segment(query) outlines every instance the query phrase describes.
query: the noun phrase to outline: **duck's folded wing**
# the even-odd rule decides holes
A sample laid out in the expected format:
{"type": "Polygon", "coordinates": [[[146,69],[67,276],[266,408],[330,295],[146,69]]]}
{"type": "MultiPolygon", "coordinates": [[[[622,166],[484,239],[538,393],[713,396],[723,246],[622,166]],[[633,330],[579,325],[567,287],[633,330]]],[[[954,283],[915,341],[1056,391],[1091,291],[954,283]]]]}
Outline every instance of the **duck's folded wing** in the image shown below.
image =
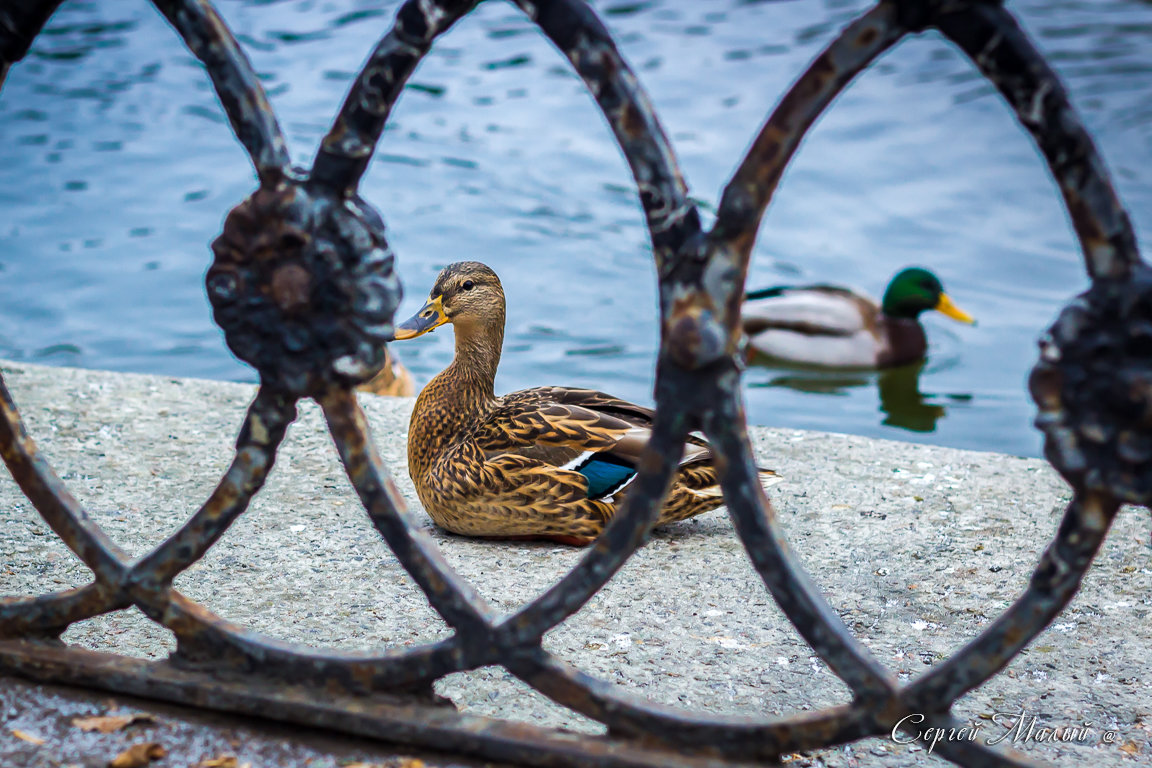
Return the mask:
{"type": "MultiPolygon", "coordinates": [[[[566,405],[588,410],[609,418],[600,421],[605,424],[614,423],[609,419],[617,419],[635,427],[639,427],[645,430],[640,446],[646,443],[655,417],[655,410],[596,390],[553,386],[528,389],[506,395],[501,408],[513,412],[536,409],[546,405],[566,405]]],[[[698,433],[694,432],[685,439],[690,448],[685,455],[686,459],[698,456],[700,452],[691,450],[691,446],[708,447],[708,442],[698,433]]]]}
{"type": "Polygon", "coordinates": [[[752,335],[771,329],[782,329],[812,335],[849,336],[867,329],[876,311],[874,304],[867,299],[846,290],[827,287],[815,287],[801,290],[786,290],[765,299],[747,301],[742,308],[742,320],[745,332],[752,335]]]}
{"type": "MultiPolygon", "coordinates": [[[[616,410],[631,408],[651,414],[649,410],[591,390],[563,390],[559,388],[543,388],[506,397],[473,436],[478,447],[492,460],[502,456],[513,455],[546,463],[560,471],[580,473],[586,480],[589,498],[605,498],[611,496],[632,482],[637,473],[636,465],[651,435],[649,426],[638,426],[615,415],[580,406],[556,402],[563,397],[590,402],[602,402],[616,410]]],[[[704,441],[692,438],[681,460],[681,465],[705,462],[711,458],[711,450],[704,441]]]]}
{"type": "Polygon", "coordinates": [[[586,450],[605,450],[614,446],[634,426],[621,419],[585,408],[553,402],[516,400],[507,397],[485,420],[473,435],[478,445],[485,451],[500,450],[537,444],[563,446],[586,450]]]}
{"type": "Polygon", "coordinates": [[[601,498],[610,495],[631,481],[636,474],[635,465],[650,436],[649,428],[635,426],[620,418],[576,405],[564,404],[546,396],[546,390],[537,390],[534,397],[523,392],[507,397],[474,433],[473,438],[489,461],[510,455],[544,463],[563,473],[578,473],[584,477],[589,498],[601,498]]]}
{"type": "Polygon", "coordinates": [[[637,426],[651,426],[655,413],[653,409],[630,402],[597,390],[556,387],[552,387],[551,392],[555,401],[578,406],[617,417],[637,426]]]}
{"type": "Polygon", "coordinates": [[[651,426],[655,412],[650,408],[627,401],[597,390],[554,386],[536,388],[510,394],[504,398],[506,403],[542,404],[546,403],[576,406],[618,418],[635,426],[651,426]]]}

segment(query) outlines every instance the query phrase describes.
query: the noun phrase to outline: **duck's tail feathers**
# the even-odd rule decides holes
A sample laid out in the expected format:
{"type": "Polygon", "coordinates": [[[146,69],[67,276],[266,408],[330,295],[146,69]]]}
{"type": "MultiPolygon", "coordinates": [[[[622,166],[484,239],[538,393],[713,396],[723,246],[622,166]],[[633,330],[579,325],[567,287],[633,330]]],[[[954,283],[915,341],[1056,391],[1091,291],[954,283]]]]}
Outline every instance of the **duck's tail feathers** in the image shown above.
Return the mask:
{"type": "Polygon", "coordinates": [[[774,471],[769,469],[762,468],[758,468],[759,477],[762,488],[767,489],[782,482],[784,478],[774,471]]]}
{"type": "MultiPolygon", "coordinates": [[[[762,488],[767,489],[783,481],[784,478],[774,471],[769,469],[758,468],[758,472],[759,478],[762,488]]],[[[695,495],[702,498],[720,498],[723,494],[721,486],[716,484],[692,490],[695,495]]]]}

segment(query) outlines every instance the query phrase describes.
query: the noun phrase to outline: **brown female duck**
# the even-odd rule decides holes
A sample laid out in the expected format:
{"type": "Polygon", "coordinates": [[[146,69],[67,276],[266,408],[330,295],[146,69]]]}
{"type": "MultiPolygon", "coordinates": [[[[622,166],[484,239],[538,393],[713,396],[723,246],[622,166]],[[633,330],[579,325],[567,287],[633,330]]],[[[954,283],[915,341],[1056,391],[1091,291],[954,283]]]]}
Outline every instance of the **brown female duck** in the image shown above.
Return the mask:
{"type": "MultiPolygon", "coordinates": [[[[496,273],[480,262],[460,262],[446,267],[437,278],[428,300],[415,316],[397,326],[396,339],[411,339],[451,322],[455,333],[455,360],[423,389],[418,398],[410,422],[408,452],[409,472],[424,507],[437,525],[459,534],[482,537],[545,539],[576,545],[590,544],[615,514],[636,475],[635,465],[650,435],[654,411],[598,391],[547,386],[496,396],[493,385],[502,350],[505,320],[505,295],[496,273]]],[[[679,521],[719,507],[723,502],[709,445],[701,438],[691,437],[657,524],[679,521]]],[[[760,470],[765,487],[780,480],[772,470],[760,470]]]]}

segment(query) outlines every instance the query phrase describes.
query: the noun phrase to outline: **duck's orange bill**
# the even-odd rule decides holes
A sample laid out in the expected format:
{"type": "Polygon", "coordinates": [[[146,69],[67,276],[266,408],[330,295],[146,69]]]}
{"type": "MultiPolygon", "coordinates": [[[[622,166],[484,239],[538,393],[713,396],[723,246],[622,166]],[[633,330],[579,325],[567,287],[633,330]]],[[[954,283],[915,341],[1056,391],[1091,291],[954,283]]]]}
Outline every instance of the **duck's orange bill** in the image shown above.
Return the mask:
{"type": "Polygon", "coordinates": [[[975,319],[970,315],[959,308],[953,302],[946,294],[941,293],[937,304],[934,309],[951,318],[960,322],[972,325],[976,324],[975,319]]]}
{"type": "Polygon", "coordinates": [[[416,314],[407,320],[395,326],[395,340],[403,340],[417,337],[431,331],[447,322],[448,318],[443,309],[442,295],[430,298],[416,314]]]}

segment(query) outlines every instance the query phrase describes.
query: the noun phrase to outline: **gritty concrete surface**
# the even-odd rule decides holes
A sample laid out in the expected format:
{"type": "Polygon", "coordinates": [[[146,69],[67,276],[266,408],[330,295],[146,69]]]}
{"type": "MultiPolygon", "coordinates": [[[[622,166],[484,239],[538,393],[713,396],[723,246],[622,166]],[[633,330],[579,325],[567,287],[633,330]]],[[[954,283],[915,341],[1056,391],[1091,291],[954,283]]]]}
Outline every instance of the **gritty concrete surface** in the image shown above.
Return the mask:
{"type": "MultiPolygon", "coordinates": [[[[827,599],[861,641],[904,681],[921,674],[983,629],[1022,591],[1069,498],[1068,488],[1043,461],[813,432],[758,428],[752,431],[758,456],[788,480],[769,492],[792,545],[827,599]]],[[[660,531],[582,611],[545,637],[548,650],[630,694],[695,711],[774,717],[845,702],[849,691],[811,652],[776,606],[751,567],[723,509],[660,531]]],[[[342,471],[315,404],[305,403],[263,492],[208,555],[176,580],[179,589],[224,617],[277,638],[338,649],[375,649],[425,642],[449,633],[371,526],[342,471]]],[[[0,367],[42,452],[95,519],[129,552],[140,556],[173,532],[203,501],[226,468],[252,386],[4,364],[0,367]]],[[[1082,744],[1018,741],[1017,750],[1062,766],[1149,764],[1152,759],[1152,628],[1148,616],[1152,569],[1147,511],[1125,509],[1074,602],[1006,671],[956,704],[957,717],[982,724],[989,737],[999,733],[990,716],[1023,711],[1047,727],[1091,725],[1092,737],[1082,744]],[[1098,738],[1106,729],[1116,734],[1111,744],[1098,738]]],[[[419,509],[405,466],[405,441],[412,400],[362,397],[379,446],[400,487],[455,569],[495,605],[509,612],[541,592],[578,562],[580,551],[554,545],[467,540],[437,531],[419,509]]],[[[32,595],[88,582],[87,571],[51,533],[5,473],[0,473],[0,595],[32,595]]],[[[464,711],[598,733],[603,727],[555,705],[497,667],[447,676],[435,688],[464,711]]],[[[88,648],[158,659],[174,648],[171,636],[134,610],[73,625],[63,639],[88,648]]],[[[946,765],[918,748],[879,738],[798,758],[794,764],[837,766],[946,765]]],[[[0,757],[13,742],[0,724],[0,757]]]]}

